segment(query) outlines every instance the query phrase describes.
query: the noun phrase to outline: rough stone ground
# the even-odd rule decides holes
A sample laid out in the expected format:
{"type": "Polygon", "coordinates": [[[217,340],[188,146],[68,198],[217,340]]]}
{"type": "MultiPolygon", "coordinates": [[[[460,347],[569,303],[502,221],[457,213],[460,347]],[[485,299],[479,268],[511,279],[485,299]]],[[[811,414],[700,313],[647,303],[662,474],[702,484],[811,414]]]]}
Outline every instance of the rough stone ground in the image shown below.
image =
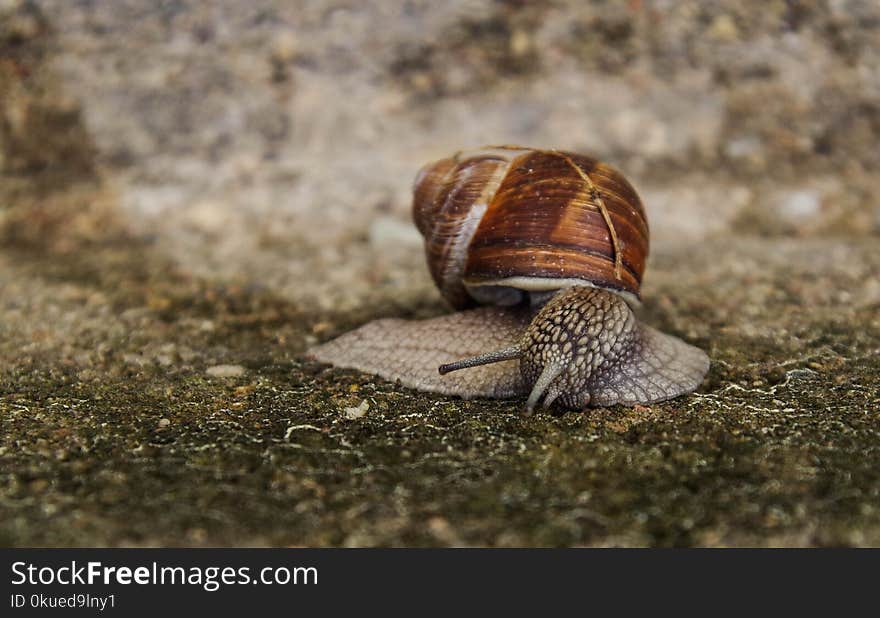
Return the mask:
{"type": "Polygon", "coordinates": [[[880,211],[876,202],[880,121],[880,13],[873,2],[762,3],[762,12],[741,3],[417,3],[354,3],[26,2],[2,0],[0,15],[0,545],[880,545],[880,211]],[[378,316],[424,317],[446,311],[430,284],[407,220],[408,185],[418,164],[453,150],[486,142],[518,142],[594,151],[628,172],[646,200],[653,235],[642,319],[708,350],[714,365],[697,394],[659,405],[520,417],[518,402],[464,401],[410,391],[368,376],[301,361],[304,348],[378,316]]]}

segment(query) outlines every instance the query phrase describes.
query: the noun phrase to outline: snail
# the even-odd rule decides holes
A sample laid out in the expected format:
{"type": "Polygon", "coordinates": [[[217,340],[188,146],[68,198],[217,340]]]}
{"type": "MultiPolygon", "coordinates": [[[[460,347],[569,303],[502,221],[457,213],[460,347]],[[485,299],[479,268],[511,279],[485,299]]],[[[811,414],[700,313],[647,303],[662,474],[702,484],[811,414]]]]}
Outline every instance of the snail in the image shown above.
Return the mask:
{"type": "Polygon", "coordinates": [[[695,391],[709,369],[709,358],[703,351],[638,321],[631,308],[640,305],[640,288],[648,252],[649,234],[645,212],[638,194],[620,172],[592,157],[563,151],[499,145],[456,155],[424,166],[414,182],[413,218],[424,239],[429,270],[444,299],[457,311],[428,320],[381,319],[309,350],[310,358],[337,366],[359,369],[419,390],[466,397],[506,398],[527,396],[525,411],[530,414],[543,398],[545,408],[556,402],[575,410],[595,406],[648,404],[695,391]]]}

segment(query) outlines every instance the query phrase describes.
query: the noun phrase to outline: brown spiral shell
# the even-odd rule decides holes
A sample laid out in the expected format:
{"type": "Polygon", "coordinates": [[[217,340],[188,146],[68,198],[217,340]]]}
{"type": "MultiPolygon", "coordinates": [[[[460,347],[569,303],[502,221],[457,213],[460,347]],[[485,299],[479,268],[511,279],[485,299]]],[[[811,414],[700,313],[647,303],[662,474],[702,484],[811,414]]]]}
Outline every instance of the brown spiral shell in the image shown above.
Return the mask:
{"type": "Polygon", "coordinates": [[[462,308],[480,302],[515,303],[522,295],[514,290],[537,292],[555,290],[573,285],[589,285],[618,292],[631,301],[637,301],[649,247],[649,233],[645,212],[639,196],[624,176],[608,165],[587,156],[568,152],[503,146],[463,153],[429,164],[420,171],[414,185],[413,217],[425,240],[428,265],[436,284],[453,307],[462,308]]]}

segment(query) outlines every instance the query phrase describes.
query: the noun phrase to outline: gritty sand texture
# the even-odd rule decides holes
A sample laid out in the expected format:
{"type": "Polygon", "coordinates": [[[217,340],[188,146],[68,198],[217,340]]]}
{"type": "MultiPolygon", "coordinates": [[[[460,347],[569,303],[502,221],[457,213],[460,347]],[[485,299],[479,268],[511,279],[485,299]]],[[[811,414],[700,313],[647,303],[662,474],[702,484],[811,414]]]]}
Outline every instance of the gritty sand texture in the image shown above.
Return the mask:
{"type": "Polygon", "coordinates": [[[294,2],[0,0],[0,545],[491,545],[880,545],[880,112],[880,8],[874,1],[742,2],[294,2]],[[421,163],[486,143],[516,143],[588,152],[624,170],[645,201],[652,236],[639,319],[707,351],[713,362],[707,379],[695,394],[651,406],[598,408],[587,413],[518,415],[522,401],[470,400],[420,393],[371,376],[303,360],[305,349],[376,318],[428,318],[448,311],[429,279],[417,233],[408,221],[411,182],[421,163]]]}

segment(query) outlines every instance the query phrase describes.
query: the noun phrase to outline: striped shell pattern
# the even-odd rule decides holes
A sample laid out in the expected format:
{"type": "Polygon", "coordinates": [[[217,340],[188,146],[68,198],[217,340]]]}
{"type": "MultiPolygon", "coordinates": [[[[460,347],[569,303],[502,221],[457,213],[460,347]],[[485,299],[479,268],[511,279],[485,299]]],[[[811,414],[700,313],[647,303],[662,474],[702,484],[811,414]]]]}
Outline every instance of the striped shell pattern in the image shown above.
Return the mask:
{"type": "Polygon", "coordinates": [[[425,240],[429,269],[442,294],[453,307],[462,308],[478,304],[516,304],[526,292],[538,294],[576,285],[587,285],[618,292],[632,304],[637,304],[649,246],[648,226],[641,199],[627,180],[615,169],[588,156],[560,151],[501,146],[463,153],[426,165],[417,176],[414,189],[413,217],[425,240]]]}

